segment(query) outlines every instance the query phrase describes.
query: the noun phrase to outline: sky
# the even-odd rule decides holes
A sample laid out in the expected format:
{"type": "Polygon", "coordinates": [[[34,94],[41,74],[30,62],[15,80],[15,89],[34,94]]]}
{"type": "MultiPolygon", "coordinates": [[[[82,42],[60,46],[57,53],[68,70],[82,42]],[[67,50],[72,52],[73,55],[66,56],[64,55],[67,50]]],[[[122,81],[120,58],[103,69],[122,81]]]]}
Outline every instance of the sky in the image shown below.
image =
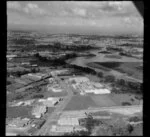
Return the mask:
{"type": "Polygon", "coordinates": [[[68,33],[103,34],[143,34],[144,25],[143,24],[143,19],[131,1],[80,1],[82,2],[76,1],[20,1],[7,1],[7,23],[8,29],[19,29],[32,30],[47,31],[51,33],[68,33]]]}

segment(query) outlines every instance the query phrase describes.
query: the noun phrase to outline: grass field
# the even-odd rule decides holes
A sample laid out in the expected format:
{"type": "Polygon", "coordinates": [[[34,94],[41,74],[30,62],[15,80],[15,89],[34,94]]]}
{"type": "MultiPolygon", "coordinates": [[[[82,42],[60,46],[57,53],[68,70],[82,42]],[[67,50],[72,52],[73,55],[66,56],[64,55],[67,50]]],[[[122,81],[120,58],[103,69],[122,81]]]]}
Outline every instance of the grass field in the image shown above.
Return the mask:
{"type": "Polygon", "coordinates": [[[142,69],[138,69],[138,65],[139,66],[143,63],[137,62],[122,62],[124,63],[118,62],[105,62],[101,63],[97,63],[105,67],[113,69],[118,71],[121,72],[128,74],[128,75],[138,79],[142,79],[143,77],[143,73],[142,69]]]}
{"type": "Polygon", "coordinates": [[[109,97],[110,96],[105,94],[103,95],[92,95],[91,97],[95,103],[98,107],[107,107],[116,106],[117,104],[109,97]]]}
{"type": "Polygon", "coordinates": [[[95,103],[90,96],[85,96],[75,95],[77,96],[73,96],[71,100],[67,105],[65,109],[66,110],[77,110],[88,109],[88,107],[96,107],[96,104],[95,103]]]}
{"type": "Polygon", "coordinates": [[[91,97],[97,106],[102,107],[106,107],[117,106],[121,106],[122,104],[122,102],[128,102],[132,105],[138,105],[139,103],[139,99],[138,101],[135,97],[135,95],[131,94],[133,95],[127,94],[104,94],[102,95],[92,95],[91,97]]]}
{"type": "Polygon", "coordinates": [[[141,68],[142,64],[141,62],[91,62],[93,63],[88,63],[88,65],[96,68],[108,71],[109,69],[113,69],[122,73],[125,73],[130,76],[141,80],[143,79],[143,70],[142,66],[141,68]]]}
{"type": "Polygon", "coordinates": [[[7,107],[6,112],[6,116],[10,118],[15,118],[19,117],[26,118],[33,118],[35,117],[31,115],[31,113],[32,107],[24,106],[19,106],[15,107],[7,107]]]}

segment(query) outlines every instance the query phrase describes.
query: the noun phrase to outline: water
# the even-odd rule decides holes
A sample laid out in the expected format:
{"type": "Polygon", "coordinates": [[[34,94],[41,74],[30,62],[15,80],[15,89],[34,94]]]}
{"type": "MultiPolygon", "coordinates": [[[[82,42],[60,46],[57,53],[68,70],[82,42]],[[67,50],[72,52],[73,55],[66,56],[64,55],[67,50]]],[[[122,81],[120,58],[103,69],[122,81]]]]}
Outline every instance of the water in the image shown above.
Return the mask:
{"type": "Polygon", "coordinates": [[[99,53],[98,54],[99,50],[91,50],[90,53],[97,55],[93,57],[78,57],[71,59],[67,60],[67,63],[79,66],[86,67],[90,67],[86,65],[88,64],[86,63],[97,62],[110,62],[114,61],[119,62],[141,62],[143,61],[135,58],[123,56],[120,56],[123,58],[119,59],[113,58],[108,58],[104,56],[108,54],[99,53]]]}
{"type": "MultiPolygon", "coordinates": [[[[130,57],[122,56],[121,55],[121,59],[112,58],[108,58],[104,56],[108,54],[101,53],[97,53],[100,51],[98,50],[91,50],[90,53],[97,55],[93,57],[78,57],[71,59],[67,60],[66,62],[70,64],[79,66],[83,67],[87,67],[92,69],[96,71],[97,72],[103,72],[101,71],[105,72],[103,70],[95,68],[95,67],[90,66],[86,65],[89,63],[96,62],[141,62],[142,64],[143,60],[138,59],[130,57]]],[[[129,79],[136,80],[137,82],[137,79],[131,78],[133,77],[128,77],[127,75],[122,73],[118,71],[112,70],[110,70],[109,73],[119,77],[125,78],[125,77],[129,79]]],[[[138,80],[139,81],[141,82],[141,80],[138,80]]]]}

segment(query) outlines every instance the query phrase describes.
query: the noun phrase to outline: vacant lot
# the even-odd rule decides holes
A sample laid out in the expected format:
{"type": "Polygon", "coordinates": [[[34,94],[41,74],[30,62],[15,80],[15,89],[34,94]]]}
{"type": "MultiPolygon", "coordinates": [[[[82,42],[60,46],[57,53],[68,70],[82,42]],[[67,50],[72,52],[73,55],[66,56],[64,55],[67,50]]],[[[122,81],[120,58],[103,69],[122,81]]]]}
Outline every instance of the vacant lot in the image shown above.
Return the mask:
{"type": "Polygon", "coordinates": [[[65,109],[66,110],[77,110],[88,109],[88,107],[96,107],[97,106],[90,96],[85,96],[75,95],[77,96],[73,96],[71,100],[67,105],[65,109]]]}

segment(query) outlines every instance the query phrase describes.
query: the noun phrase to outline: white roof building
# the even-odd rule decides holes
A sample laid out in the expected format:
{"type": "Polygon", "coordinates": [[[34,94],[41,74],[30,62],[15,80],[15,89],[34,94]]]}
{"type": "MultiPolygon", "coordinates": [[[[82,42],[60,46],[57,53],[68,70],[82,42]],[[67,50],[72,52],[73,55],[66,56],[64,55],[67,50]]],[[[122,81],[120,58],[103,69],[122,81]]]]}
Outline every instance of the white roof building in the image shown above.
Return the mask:
{"type": "Polygon", "coordinates": [[[43,105],[38,105],[40,106],[35,106],[37,107],[33,108],[32,113],[33,116],[34,114],[36,118],[40,118],[45,112],[46,114],[47,108],[47,107],[43,105]]]}
{"type": "Polygon", "coordinates": [[[87,77],[73,77],[68,79],[70,80],[68,81],[73,81],[74,80],[78,83],[90,81],[89,80],[87,77]]]}
{"type": "Polygon", "coordinates": [[[77,118],[62,118],[58,120],[58,124],[61,125],[66,125],[75,126],[79,125],[79,122],[77,118]]]}
{"type": "Polygon", "coordinates": [[[42,102],[43,105],[47,107],[53,107],[55,103],[59,101],[59,98],[56,98],[50,97],[46,99],[39,99],[38,102],[42,102]]]}

